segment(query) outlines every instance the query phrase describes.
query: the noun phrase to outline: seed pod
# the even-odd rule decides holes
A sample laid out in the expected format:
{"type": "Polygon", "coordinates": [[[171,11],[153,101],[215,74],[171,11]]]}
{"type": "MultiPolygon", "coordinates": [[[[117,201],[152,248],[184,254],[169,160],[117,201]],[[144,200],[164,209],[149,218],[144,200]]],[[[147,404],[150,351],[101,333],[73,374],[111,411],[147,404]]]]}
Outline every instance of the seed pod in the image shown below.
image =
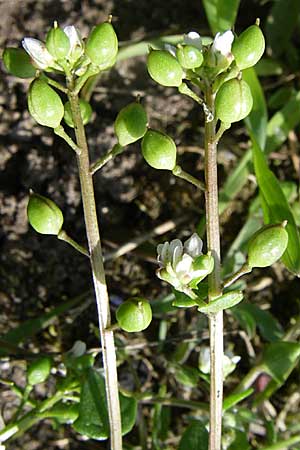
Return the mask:
{"type": "Polygon", "coordinates": [[[27,208],[27,214],[30,225],[39,233],[44,234],[53,235],[57,235],[61,229],[63,224],[63,215],[59,207],[51,200],[38,194],[32,193],[30,196],[27,208]]]}
{"type": "Polygon", "coordinates": [[[288,234],[285,228],[286,222],[281,223],[283,224],[276,224],[268,225],[259,230],[249,241],[248,256],[247,264],[248,264],[250,268],[257,267],[266,267],[271,265],[281,258],[287,247],[288,243],[288,234]]]}
{"type": "Polygon", "coordinates": [[[203,254],[197,257],[196,257],[193,263],[193,270],[199,272],[203,272],[203,276],[204,275],[210,274],[213,270],[214,266],[214,259],[211,254],[203,254]]]}
{"type": "Polygon", "coordinates": [[[7,71],[13,75],[20,78],[33,78],[36,72],[36,68],[32,64],[29,56],[23,49],[15,48],[5,48],[3,55],[3,59],[4,65],[7,71]]]}
{"type": "Polygon", "coordinates": [[[112,66],[116,59],[118,51],[118,40],[115,32],[113,26],[109,23],[105,22],[94,27],[89,36],[86,43],[85,52],[90,59],[93,64],[99,67],[100,70],[104,70],[112,66]]]}
{"type": "Polygon", "coordinates": [[[64,109],[63,104],[58,94],[43,80],[37,79],[32,82],[30,86],[28,98],[28,105],[29,111],[31,115],[39,124],[53,128],[57,128],[59,126],[64,114],[64,109]]]}
{"type": "Polygon", "coordinates": [[[184,77],[184,73],[179,63],[176,58],[166,51],[160,50],[151,50],[148,56],[147,65],[148,71],[151,77],[158,83],[164,86],[172,86],[177,87],[181,84],[184,77]]]}
{"type": "Polygon", "coordinates": [[[50,374],[51,369],[52,365],[52,361],[51,358],[47,357],[43,357],[36,360],[32,362],[29,366],[27,370],[27,376],[28,384],[32,386],[37,385],[35,384],[43,383],[47,379],[50,374]]]}
{"type": "Polygon", "coordinates": [[[119,306],[116,312],[116,316],[118,324],[122,329],[128,332],[138,332],[146,329],[149,325],[152,319],[152,312],[151,307],[149,303],[145,298],[134,297],[127,300],[119,306]]]}
{"type": "Polygon", "coordinates": [[[223,122],[229,124],[244,119],[250,112],[253,105],[253,100],[250,88],[248,84],[244,81],[236,78],[225,82],[220,88],[216,96],[215,109],[216,116],[223,122]]]}
{"type": "Polygon", "coordinates": [[[201,66],[203,62],[203,55],[201,51],[197,48],[191,45],[186,45],[184,46],[180,46],[177,48],[176,55],[179,62],[182,67],[186,69],[193,69],[197,68],[201,66]]]}
{"type": "MultiPolygon", "coordinates": [[[[85,125],[89,122],[92,114],[92,109],[90,105],[86,100],[80,99],[79,102],[81,115],[84,126],[85,125]]],[[[74,124],[72,115],[70,102],[69,101],[65,103],[64,108],[64,120],[69,127],[74,128],[74,124]]]]}
{"type": "Polygon", "coordinates": [[[115,132],[117,136],[120,145],[125,146],[136,141],[144,136],[147,130],[147,116],[145,111],[142,105],[135,102],[128,105],[121,110],[117,116],[114,125],[115,132]]]}
{"type": "Polygon", "coordinates": [[[263,54],[265,49],[265,41],[264,36],[259,26],[255,25],[252,25],[242,32],[242,34],[237,38],[235,40],[232,47],[232,53],[234,56],[236,63],[240,70],[244,70],[245,69],[253,66],[259,61],[263,54]]]}
{"type": "Polygon", "coordinates": [[[49,52],[56,60],[60,60],[65,58],[68,54],[70,50],[70,42],[68,37],[61,28],[57,27],[53,27],[55,28],[50,29],[47,35],[46,40],[46,47],[49,52]]]}
{"type": "Polygon", "coordinates": [[[153,130],[149,129],[146,133],[142,141],[142,153],[144,158],[149,165],[154,168],[158,169],[173,170],[176,164],[176,146],[173,140],[167,135],[163,133],[153,130]]]}

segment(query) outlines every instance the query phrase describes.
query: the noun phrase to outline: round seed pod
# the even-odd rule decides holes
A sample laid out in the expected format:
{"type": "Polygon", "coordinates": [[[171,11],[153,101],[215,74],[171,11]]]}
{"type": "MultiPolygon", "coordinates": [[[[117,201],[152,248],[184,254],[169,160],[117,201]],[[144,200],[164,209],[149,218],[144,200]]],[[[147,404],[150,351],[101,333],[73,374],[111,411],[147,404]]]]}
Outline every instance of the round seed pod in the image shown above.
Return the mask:
{"type": "Polygon", "coordinates": [[[32,82],[30,86],[28,98],[28,105],[29,111],[31,115],[39,124],[53,128],[57,128],[59,126],[64,114],[64,107],[59,95],[44,80],[38,79],[32,82]]]}
{"type": "Polygon", "coordinates": [[[193,263],[193,270],[201,272],[203,272],[203,274],[209,274],[213,271],[214,265],[214,259],[212,255],[210,254],[203,254],[197,257],[196,257],[193,263]]]}
{"type": "MultiPolygon", "coordinates": [[[[80,99],[79,102],[81,115],[84,126],[85,125],[90,121],[92,114],[92,109],[90,105],[86,100],[80,99]]],[[[74,128],[74,124],[72,115],[70,102],[69,101],[65,103],[64,108],[64,120],[69,127],[74,128]]]]}
{"type": "Polygon", "coordinates": [[[151,307],[149,303],[145,298],[134,297],[127,300],[119,306],[116,312],[116,316],[118,324],[120,328],[128,332],[138,332],[146,329],[149,325],[152,319],[152,312],[151,307]]]}
{"type": "Polygon", "coordinates": [[[36,360],[32,362],[29,366],[27,370],[27,376],[28,384],[32,386],[35,386],[36,384],[43,383],[47,379],[50,374],[51,369],[52,365],[52,361],[51,358],[47,357],[43,357],[36,360]]]}
{"type": "Polygon", "coordinates": [[[142,105],[135,102],[128,105],[122,109],[118,114],[114,124],[114,128],[120,145],[125,146],[136,141],[144,136],[147,130],[147,116],[145,111],[142,105]]]}
{"type": "Polygon", "coordinates": [[[49,52],[56,60],[60,60],[65,58],[68,54],[70,50],[70,42],[68,37],[61,28],[57,27],[49,30],[46,39],[46,47],[49,52]]]}
{"type": "Polygon", "coordinates": [[[271,265],[281,258],[287,247],[288,243],[288,234],[285,228],[286,222],[282,224],[268,225],[259,230],[249,241],[248,256],[247,264],[252,268],[255,267],[266,267],[271,265]]]}
{"type": "Polygon", "coordinates": [[[63,224],[63,216],[62,212],[58,206],[51,200],[38,194],[32,193],[30,196],[27,208],[27,214],[28,220],[31,226],[40,234],[57,235],[61,229],[63,224]]]}
{"type": "Polygon", "coordinates": [[[176,164],[176,146],[173,140],[167,135],[163,133],[153,130],[149,129],[146,133],[142,141],[142,153],[144,158],[148,164],[152,167],[156,169],[173,170],[176,164]]]}
{"type": "Polygon", "coordinates": [[[94,27],[89,36],[86,43],[85,50],[86,55],[88,56],[93,64],[99,67],[100,70],[104,70],[112,66],[116,59],[118,51],[118,40],[115,32],[113,27],[110,23],[106,22],[94,27]]]}
{"type": "Polygon", "coordinates": [[[253,100],[250,88],[248,84],[244,81],[236,78],[226,82],[222,85],[217,93],[215,103],[215,109],[216,117],[220,119],[223,122],[228,124],[239,121],[246,117],[250,112],[253,105],[253,100]]]}
{"type": "Polygon", "coordinates": [[[177,87],[181,84],[184,77],[184,73],[181,66],[175,57],[170,54],[169,52],[161,50],[151,50],[148,56],[147,63],[148,72],[153,79],[158,83],[164,86],[170,86],[177,87]]]}
{"type": "Polygon", "coordinates": [[[36,68],[32,65],[31,60],[29,56],[23,49],[15,48],[5,48],[3,55],[3,59],[4,65],[7,71],[11,74],[17,77],[22,78],[33,78],[36,72],[36,68]]]}
{"type": "Polygon", "coordinates": [[[201,66],[203,62],[203,55],[201,51],[197,48],[191,45],[187,45],[185,46],[179,46],[176,51],[176,55],[179,62],[181,66],[185,69],[193,69],[197,68],[201,66]]]}
{"type": "Polygon", "coordinates": [[[232,53],[234,56],[236,63],[240,70],[244,70],[245,69],[253,66],[259,61],[263,54],[265,49],[265,41],[264,36],[259,26],[255,25],[252,25],[242,32],[242,34],[237,38],[235,40],[232,47],[232,53]]]}

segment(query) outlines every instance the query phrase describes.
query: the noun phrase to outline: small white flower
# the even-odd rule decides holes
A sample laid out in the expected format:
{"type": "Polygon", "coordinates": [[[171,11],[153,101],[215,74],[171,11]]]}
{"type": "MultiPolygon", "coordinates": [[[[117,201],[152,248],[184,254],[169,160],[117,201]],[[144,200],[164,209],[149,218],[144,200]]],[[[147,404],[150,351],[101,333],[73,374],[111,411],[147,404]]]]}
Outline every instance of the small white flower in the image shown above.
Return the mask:
{"type": "Polygon", "coordinates": [[[228,30],[223,33],[217,33],[214,39],[212,46],[212,50],[215,52],[219,52],[225,57],[229,56],[231,53],[231,49],[234,38],[234,35],[231,30],[228,30]]]}
{"type": "Polygon", "coordinates": [[[34,65],[40,69],[46,69],[54,64],[54,59],[48,51],[44,43],[38,39],[26,37],[22,41],[22,45],[25,50],[29,55],[33,61],[34,65]]]}
{"type": "Polygon", "coordinates": [[[202,254],[203,242],[197,233],[193,233],[193,234],[184,244],[184,251],[193,258],[194,258],[201,255],[202,254]]]}
{"type": "MultiPolygon", "coordinates": [[[[236,366],[242,357],[233,354],[231,351],[227,351],[223,356],[223,377],[224,379],[231,373],[235,370],[236,366]]],[[[209,347],[201,347],[200,351],[199,356],[198,366],[200,371],[206,374],[210,374],[210,351],[209,347]]]]}
{"type": "Polygon", "coordinates": [[[164,46],[165,50],[169,52],[172,56],[176,57],[176,49],[177,51],[176,47],[171,44],[166,43],[165,45],[164,43],[164,46]]]}
{"type": "Polygon", "coordinates": [[[67,36],[69,38],[70,44],[70,49],[68,54],[68,58],[71,59],[77,60],[82,54],[84,49],[83,46],[83,41],[81,36],[79,32],[75,26],[66,26],[63,31],[67,36]]]}
{"type": "Polygon", "coordinates": [[[83,341],[77,340],[72,347],[68,352],[68,354],[75,358],[77,358],[85,354],[86,350],[86,345],[83,341]]]}
{"type": "Polygon", "coordinates": [[[198,367],[199,365],[199,370],[205,374],[209,374],[210,372],[210,348],[206,346],[205,347],[201,347],[199,355],[199,360],[198,367]]]}
{"type": "Polygon", "coordinates": [[[193,31],[190,32],[184,35],[184,43],[187,45],[191,45],[199,49],[200,50],[202,50],[202,41],[200,36],[197,32],[193,31]]]}

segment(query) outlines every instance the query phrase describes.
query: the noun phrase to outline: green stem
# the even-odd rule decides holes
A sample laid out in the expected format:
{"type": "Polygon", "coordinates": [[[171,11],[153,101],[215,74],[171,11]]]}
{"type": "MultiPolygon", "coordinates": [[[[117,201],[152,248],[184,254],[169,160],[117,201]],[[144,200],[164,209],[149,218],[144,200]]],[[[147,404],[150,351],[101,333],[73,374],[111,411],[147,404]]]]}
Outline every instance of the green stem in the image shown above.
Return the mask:
{"type": "Polygon", "coordinates": [[[83,124],[81,116],[78,96],[74,91],[74,84],[73,80],[68,80],[69,93],[68,97],[70,102],[73,119],[75,126],[75,132],[78,146],[82,149],[81,154],[77,156],[77,160],[79,172],[86,230],[87,237],[97,306],[100,336],[101,340],[107,403],[110,428],[111,450],[122,450],[121,420],[118,388],[116,355],[113,331],[107,329],[111,323],[109,299],[105,277],[101,244],[96,208],[92,175],[90,171],[89,153],[83,124]]]}
{"type": "Polygon", "coordinates": [[[231,285],[242,276],[252,271],[252,269],[246,262],[236,273],[229,277],[224,281],[223,288],[226,288],[230,286],[231,285]]]}
{"type": "Polygon", "coordinates": [[[195,186],[199,189],[203,191],[205,191],[205,184],[196,178],[186,172],[178,165],[176,165],[172,171],[173,175],[174,175],[187,181],[195,186]]]}
{"type": "Polygon", "coordinates": [[[251,387],[257,378],[263,371],[263,370],[262,366],[258,365],[250,369],[250,370],[242,380],[238,386],[234,389],[234,393],[240,393],[245,391],[251,387]]]}
{"type": "Polygon", "coordinates": [[[67,243],[77,250],[79,252],[84,255],[89,257],[89,252],[82,246],[75,241],[63,230],[62,230],[58,233],[57,238],[67,243]]]}
{"type": "MultiPolygon", "coordinates": [[[[221,295],[220,266],[220,237],[219,222],[218,199],[217,164],[217,145],[215,133],[215,120],[210,120],[210,117],[206,117],[205,128],[205,169],[206,191],[206,218],[207,240],[207,247],[214,258],[214,269],[208,278],[208,296],[210,302],[221,295]]],[[[209,450],[221,450],[222,417],[223,385],[223,311],[209,315],[210,353],[210,413],[209,450]]],[[[206,104],[209,110],[214,114],[214,96],[210,85],[207,85],[205,99],[206,104]]]]}
{"type": "Polygon", "coordinates": [[[285,450],[292,445],[293,445],[300,442],[300,435],[297,435],[283,441],[280,441],[272,445],[265,447],[264,447],[259,450],[285,450]]]}
{"type": "Polygon", "coordinates": [[[124,146],[123,148],[120,144],[116,144],[113,148],[91,165],[90,170],[91,174],[93,175],[100,169],[108,162],[116,156],[120,154],[124,151],[124,146]]]}
{"type": "Polygon", "coordinates": [[[221,123],[215,137],[216,143],[218,143],[220,139],[226,130],[228,130],[231,126],[231,124],[229,123],[221,122],[221,123]]]}
{"type": "Polygon", "coordinates": [[[61,125],[54,129],[54,133],[59,136],[66,141],[69,146],[75,151],[77,155],[80,155],[81,151],[81,150],[74,142],[69,135],[65,132],[64,128],[61,125]]]}
{"type": "Polygon", "coordinates": [[[86,72],[80,77],[76,80],[75,86],[73,90],[74,94],[78,95],[80,91],[83,87],[88,79],[92,76],[93,76],[100,72],[99,71],[97,68],[91,65],[89,67],[88,65],[86,72]]]}
{"type": "Polygon", "coordinates": [[[51,78],[47,76],[43,73],[42,78],[46,80],[48,84],[54,87],[60,91],[66,94],[68,93],[68,90],[62,85],[56,81],[51,78]]]}

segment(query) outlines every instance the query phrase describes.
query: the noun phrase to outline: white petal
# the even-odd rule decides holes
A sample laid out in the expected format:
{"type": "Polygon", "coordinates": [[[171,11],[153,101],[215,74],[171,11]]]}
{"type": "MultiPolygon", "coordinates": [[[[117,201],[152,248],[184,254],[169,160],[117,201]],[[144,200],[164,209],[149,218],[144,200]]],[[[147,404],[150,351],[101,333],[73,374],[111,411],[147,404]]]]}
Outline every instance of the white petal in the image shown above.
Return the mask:
{"type": "Polygon", "coordinates": [[[86,344],[82,341],[79,340],[75,342],[71,349],[70,349],[68,353],[71,353],[74,358],[79,357],[86,353],[86,344]]]}
{"type": "Polygon", "coordinates": [[[36,66],[41,69],[45,69],[52,65],[54,62],[53,58],[46,48],[45,44],[41,41],[37,39],[25,37],[22,41],[22,46],[32,59],[36,66]]]}
{"type": "Polygon", "coordinates": [[[77,47],[82,47],[83,49],[83,43],[82,38],[79,32],[75,26],[66,26],[63,31],[67,36],[69,39],[70,43],[70,47],[69,54],[71,54],[76,48],[77,47]]]}
{"type": "Polygon", "coordinates": [[[194,258],[202,254],[203,242],[197,233],[193,233],[193,234],[184,244],[184,251],[189,255],[194,258]]]}
{"type": "Polygon", "coordinates": [[[190,256],[186,254],[184,254],[174,269],[178,277],[182,277],[187,274],[189,274],[192,272],[192,268],[193,258],[190,256]]]}
{"type": "Polygon", "coordinates": [[[214,51],[218,51],[224,56],[228,56],[231,52],[231,47],[234,39],[234,35],[231,30],[228,30],[223,33],[217,33],[217,34],[214,39],[213,45],[212,47],[214,51]]]}
{"type": "Polygon", "coordinates": [[[172,56],[176,57],[176,47],[170,44],[166,43],[164,46],[165,50],[169,52],[172,56]]]}
{"type": "Polygon", "coordinates": [[[178,245],[174,247],[174,248],[171,254],[172,262],[172,267],[173,265],[174,269],[180,260],[182,256],[183,252],[183,245],[181,241],[179,241],[178,245]]]}
{"type": "Polygon", "coordinates": [[[170,261],[170,246],[169,242],[165,242],[164,244],[160,244],[157,246],[158,258],[158,262],[159,262],[161,267],[165,267],[170,261]]]}
{"type": "Polygon", "coordinates": [[[210,351],[209,347],[201,347],[199,357],[199,368],[203,373],[208,374],[210,373],[210,351]]]}
{"type": "Polygon", "coordinates": [[[191,45],[201,50],[202,48],[202,41],[200,36],[197,32],[193,31],[192,31],[187,34],[184,35],[184,43],[187,45],[191,45]]]}

